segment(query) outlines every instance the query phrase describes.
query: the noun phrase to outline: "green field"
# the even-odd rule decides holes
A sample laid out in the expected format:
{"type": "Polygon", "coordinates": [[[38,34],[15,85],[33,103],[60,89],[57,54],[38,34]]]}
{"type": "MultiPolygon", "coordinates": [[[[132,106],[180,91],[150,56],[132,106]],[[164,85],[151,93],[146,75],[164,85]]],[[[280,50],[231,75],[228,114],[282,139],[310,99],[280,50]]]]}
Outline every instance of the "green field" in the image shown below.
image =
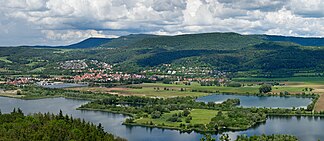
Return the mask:
{"type": "MultiPolygon", "coordinates": [[[[193,109],[192,111],[191,109],[190,117],[191,115],[193,119],[192,120],[190,123],[195,124],[205,124],[210,122],[212,118],[216,115],[218,111],[214,110],[198,109],[193,109]]],[[[225,113],[227,112],[222,112],[225,113]]]]}
{"type": "Polygon", "coordinates": [[[31,67],[39,64],[41,62],[37,62],[33,61],[35,62],[31,62],[25,65],[31,67]]]}
{"type": "Polygon", "coordinates": [[[31,72],[41,72],[46,69],[43,67],[38,67],[40,68],[36,68],[30,71],[31,72]]]}
{"type": "MultiPolygon", "coordinates": [[[[98,93],[118,94],[127,96],[131,95],[135,96],[158,97],[168,98],[172,97],[185,96],[192,96],[196,97],[203,96],[207,95],[211,93],[221,93],[244,94],[258,94],[260,85],[255,84],[251,86],[243,85],[245,86],[239,87],[213,86],[201,86],[198,82],[193,82],[191,85],[177,84],[150,83],[136,84],[126,86],[110,88],[94,87],[69,88],[67,89],[82,91],[90,91],[98,93]]],[[[271,93],[275,94],[279,94],[281,92],[288,92],[291,94],[312,93],[309,91],[304,91],[305,88],[313,88],[314,93],[324,93],[324,86],[312,84],[297,83],[295,84],[290,84],[279,86],[273,86],[271,93]]]]}
{"type": "Polygon", "coordinates": [[[2,61],[8,63],[12,63],[12,61],[8,60],[7,57],[0,57],[0,61],[2,61]]]}
{"type": "MultiPolygon", "coordinates": [[[[151,122],[156,125],[160,125],[160,126],[164,124],[164,126],[173,127],[179,127],[181,123],[184,124],[186,124],[185,119],[185,117],[181,117],[182,122],[171,122],[166,120],[171,117],[171,116],[176,113],[183,112],[180,110],[178,111],[172,111],[169,113],[167,113],[163,114],[161,118],[155,119],[150,118],[150,116],[146,118],[143,118],[137,119],[133,122],[140,124],[146,124],[151,122]]],[[[191,119],[190,124],[204,124],[204,125],[208,124],[211,120],[216,115],[218,111],[214,110],[200,109],[194,109],[189,112],[191,112],[189,116],[193,117],[192,118],[192,121],[191,119]]]]}
{"type": "Polygon", "coordinates": [[[148,88],[150,88],[149,90],[155,89],[153,88],[159,88],[161,92],[162,90],[163,92],[164,88],[168,88],[172,90],[173,89],[178,91],[182,89],[181,88],[185,89],[187,91],[197,90],[200,91],[209,91],[206,93],[212,92],[216,92],[216,91],[228,93],[248,93],[246,92],[253,93],[257,93],[258,91],[258,86],[254,86],[238,87],[233,87],[215,86],[202,86],[198,83],[194,82],[190,85],[178,84],[172,84],[154,83],[145,83],[137,85],[136,86],[144,87],[143,88],[143,90],[139,89],[140,90],[130,90],[128,91],[135,92],[139,92],[143,91],[144,92],[148,92],[148,88]]]}
{"type": "MultiPolygon", "coordinates": [[[[204,95],[204,93],[223,93],[244,94],[254,94],[259,93],[259,89],[260,85],[255,84],[251,86],[234,87],[218,86],[202,86],[195,82],[190,85],[178,84],[174,84],[152,83],[146,83],[133,85],[133,86],[142,87],[142,89],[130,89],[126,91],[120,91],[121,93],[124,92],[138,94],[142,94],[146,96],[159,96],[163,97],[178,96],[188,96],[186,95],[199,96],[204,95]],[[181,87],[183,90],[185,91],[181,91],[181,87]],[[164,88],[168,89],[170,90],[164,90],[166,89],[164,88]],[[159,88],[159,90],[156,89],[159,88]]],[[[314,88],[316,89],[318,85],[309,85],[302,83],[295,83],[297,84],[292,84],[280,86],[273,86],[272,91],[274,93],[278,93],[286,91],[293,94],[302,93],[306,91],[302,91],[307,87],[310,88],[314,88]]]]}
{"type": "Polygon", "coordinates": [[[191,92],[190,90],[186,90],[182,91],[180,89],[182,88],[170,87],[165,87],[171,89],[173,88],[175,90],[164,90],[164,87],[159,88],[160,90],[155,89],[152,87],[144,87],[141,89],[131,89],[123,91],[118,91],[121,92],[123,94],[137,95],[141,96],[156,97],[169,97],[186,96],[203,96],[208,95],[208,94],[201,92],[191,92]]]}

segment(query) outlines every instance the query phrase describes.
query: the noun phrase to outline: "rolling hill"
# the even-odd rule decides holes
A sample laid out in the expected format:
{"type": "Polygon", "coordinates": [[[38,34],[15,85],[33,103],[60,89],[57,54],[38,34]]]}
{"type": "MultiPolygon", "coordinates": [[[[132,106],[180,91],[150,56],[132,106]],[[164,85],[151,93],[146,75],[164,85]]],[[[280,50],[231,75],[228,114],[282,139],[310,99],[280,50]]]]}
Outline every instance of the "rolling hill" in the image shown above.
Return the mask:
{"type": "Polygon", "coordinates": [[[80,42],[69,45],[63,46],[44,46],[40,45],[34,46],[20,46],[22,47],[39,48],[45,48],[68,49],[80,49],[91,48],[98,47],[111,41],[113,39],[109,38],[98,38],[90,37],[92,38],[88,38],[80,42]]]}
{"type": "Polygon", "coordinates": [[[278,36],[256,35],[242,35],[235,33],[203,33],[201,34],[192,34],[172,36],[162,36],[142,34],[135,34],[112,39],[89,39],[79,43],[68,46],[53,49],[45,48],[18,47],[14,48],[0,48],[0,56],[4,61],[0,61],[0,67],[12,70],[27,72],[38,68],[42,68],[49,73],[61,73],[60,71],[53,69],[59,61],[79,59],[93,59],[109,63],[117,63],[117,70],[129,72],[138,72],[146,68],[160,66],[166,63],[170,63],[174,66],[192,66],[207,65],[217,70],[236,72],[243,72],[244,75],[255,75],[268,77],[289,76],[301,72],[321,73],[324,69],[324,48],[315,46],[321,46],[322,38],[276,37],[278,36]],[[65,48],[74,48],[74,50],[65,50],[65,48]],[[312,44],[312,47],[307,46],[312,44]]]}
{"type": "Polygon", "coordinates": [[[258,36],[262,39],[270,41],[278,41],[287,42],[291,42],[304,46],[324,46],[324,38],[316,38],[306,37],[308,38],[304,37],[298,37],[284,36],[268,35],[260,35],[262,36],[258,36]]]}

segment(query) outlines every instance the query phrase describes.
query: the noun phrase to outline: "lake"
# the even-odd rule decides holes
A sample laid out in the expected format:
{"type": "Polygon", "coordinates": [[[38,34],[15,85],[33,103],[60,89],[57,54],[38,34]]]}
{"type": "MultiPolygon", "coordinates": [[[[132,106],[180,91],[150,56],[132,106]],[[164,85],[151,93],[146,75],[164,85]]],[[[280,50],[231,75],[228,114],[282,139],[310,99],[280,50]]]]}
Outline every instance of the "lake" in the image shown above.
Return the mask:
{"type": "Polygon", "coordinates": [[[88,86],[88,84],[84,84],[72,83],[53,83],[49,85],[38,85],[45,88],[64,88],[79,87],[84,87],[88,86]]]}
{"type": "MultiPolygon", "coordinates": [[[[75,109],[81,105],[86,103],[88,101],[82,100],[77,100],[61,98],[55,98],[35,100],[23,100],[4,97],[0,97],[0,108],[3,113],[11,112],[15,108],[20,107],[24,113],[49,112],[54,113],[58,113],[60,109],[66,114],[71,115],[76,118],[82,118],[96,124],[102,123],[105,130],[119,136],[127,139],[130,141],[166,141],[164,140],[173,141],[199,141],[202,135],[194,132],[190,133],[180,133],[180,131],[163,129],[140,127],[128,127],[121,124],[127,116],[105,112],[95,111],[80,111],[75,109]]],[[[283,117],[269,117],[266,123],[258,125],[258,126],[245,131],[231,132],[226,132],[234,139],[237,135],[244,134],[251,135],[258,134],[256,135],[265,134],[289,134],[296,135],[301,141],[315,141],[318,139],[324,140],[324,119],[311,117],[291,117],[287,118],[283,117]]],[[[217,138],[217,135],[213,136],[217,138]]]]}
{"type": "Polygon", "coordinates": [[[278,96],[257,96],[239,95],[219,94],[214,94],[206,96],[197,98],[197,100],[195,101],[202,102],[213,102],[220,103],[228,99],[233,99],[235,98],[240,99],[240,106],[247,107],[253,107],[282,108],[294,108],[292,107],[299,108],[306,108],[310,103],[311,105],[312,99],[310,98],[306,98],[291,96],[282,97],[278,96]]]}

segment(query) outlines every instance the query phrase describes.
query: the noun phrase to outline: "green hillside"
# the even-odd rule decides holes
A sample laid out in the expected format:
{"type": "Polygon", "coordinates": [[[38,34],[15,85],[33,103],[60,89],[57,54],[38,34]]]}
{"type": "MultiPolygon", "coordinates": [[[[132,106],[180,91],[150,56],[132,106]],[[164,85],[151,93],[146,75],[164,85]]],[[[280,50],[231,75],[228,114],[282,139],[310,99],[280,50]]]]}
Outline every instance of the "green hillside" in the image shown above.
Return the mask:
{"type": "Polygon", "coordinates": [[[113,39],[109,42],[96,48],[80,49],[68,50],[70,49],[52,49],[28,48],[20,47],[0,48],[0,58],[6,58],[6,61],[0,61],[0,68],[25,73],[36,73],[31,71],[40,68],[47,73],[64,73],[64,71],[52,69],[60,62],[68,60],[84,59],[91,60],[91,59],[105,62],[113,64],[117,64],[116,68],[125,72],[138,72],[146,68],[151,67],[160,66],[166,63],[170,63],[176,66],[196,66],[203,65],[212,67],[214,69],[224,71],[239,72],[240,75],[247,76],[278,77],[284,77],[293,75],[295,73],[311,73],[318,72],[322,73],[324,69],[324,48],[313,46],[303,46],[289,42],[281,42],[265,40],[254,35],[242,35],[235,33],[206,33],[202,34],[193,34],[173,36],[161,36],[141,34],[137,35],[129,35],[113,39]]]}
{"type": "Polygon", "coordinates": [[[173,36],[162,36],[155,38],[147,38],[135,43],[132,47],[135,48],[161,48],[171,50],[177,50],[200,49],[207,49],[228,50],[239,49],[254,45],[263,42],[263,40],[244,35],[242,35],[235,33],[206,33],[202,34],[192,34],[173,36]]]}

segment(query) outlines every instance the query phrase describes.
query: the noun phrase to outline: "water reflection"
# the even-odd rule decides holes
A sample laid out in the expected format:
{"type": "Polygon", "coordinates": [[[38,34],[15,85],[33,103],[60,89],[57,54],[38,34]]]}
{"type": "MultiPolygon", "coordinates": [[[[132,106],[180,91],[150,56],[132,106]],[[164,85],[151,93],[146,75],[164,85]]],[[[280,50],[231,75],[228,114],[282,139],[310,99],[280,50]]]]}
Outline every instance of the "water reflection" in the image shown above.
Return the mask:
{"type": "MultiPolygon", "coordinates": [[[[58,113],[60,109],[66,114],[71,115],[76,118],[81,118],[96,124],[102,123],[105,130],[121,137],[128,139],[130,141],[198,141],[203,136],[200,134],[195,132],[187,133],[180,133],[179,131],[173,130],[133,126],[134,127],[121,125],[127,116],[105,112],[95,111],[84,111],[76,110],[74,109],[87,102],[83,100],[77,100],[58,98],[35,100],[23,100],[1,97],[0,98],[0,108],[3,114],[11,112],[13,108],[17,108],[19,107],[26,113],[47,112],[58,113]]],[[[324,130],[324,117],[296,117],[286,116],[274,117],[272,116],[267,119],[266,123],[262,123],[245,131],[227,132],[233,141],[236,137],[235,136],[244,134],[248,135],[273,134],[289,134],[296,135],[301,141],[311,141],[319,139],[324,140],[324,134],[322,133],[324,130]]],[[[218,135],[213,135],[213,137],[218,137],[218,135]]]]}
{"type": "Polygon", "coordinates": [[[214,102],[219,103],[231,98],[232,99],[236,98],[240,99],[240,106],[247,107],[260,107],[285,108],[289,108],[298,107],[305,108],[312,102],[312,98],[306,98],[290,96],[289,97],[271,96],[254,96],[238,95],[212,94],[214,95],[203,96],[205,97],[200,97],[195,101],[202,102],[214,102]]]}

